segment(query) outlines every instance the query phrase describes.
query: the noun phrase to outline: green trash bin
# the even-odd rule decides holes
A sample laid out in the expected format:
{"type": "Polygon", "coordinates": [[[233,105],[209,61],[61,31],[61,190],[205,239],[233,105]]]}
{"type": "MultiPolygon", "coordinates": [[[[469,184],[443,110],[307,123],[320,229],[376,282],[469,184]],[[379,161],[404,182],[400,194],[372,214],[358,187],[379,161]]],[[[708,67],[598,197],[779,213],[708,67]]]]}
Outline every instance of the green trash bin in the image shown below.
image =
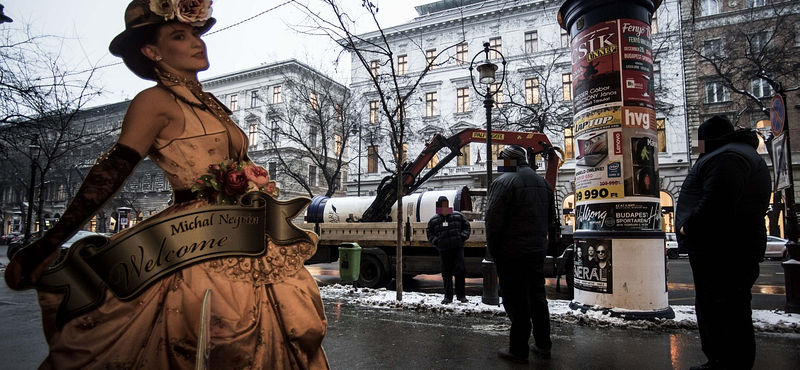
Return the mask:
{"type": "Polygon", "coordinates": [[[340,276],[343,281],[348,284],[353,284],[355,285],[359,277],[360,267],[361,247],[356,243],[341,243],[339,250],[339,264],[340,276]]]}

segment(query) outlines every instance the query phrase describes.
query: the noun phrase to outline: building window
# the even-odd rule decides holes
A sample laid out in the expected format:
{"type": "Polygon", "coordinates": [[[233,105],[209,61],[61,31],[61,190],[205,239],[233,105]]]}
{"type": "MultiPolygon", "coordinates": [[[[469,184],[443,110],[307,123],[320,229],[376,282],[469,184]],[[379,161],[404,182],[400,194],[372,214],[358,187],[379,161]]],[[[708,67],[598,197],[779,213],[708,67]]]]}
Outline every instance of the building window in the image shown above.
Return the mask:
{"type": "Polygon", "coordinates": [[[429,92],[431,93],[426,93],[426,114],[425,112],[426,117],[431,117],[437,115],[437,93],[435,92],[429,92]]]}
{"type": "Polygon", "coordinates": [[[718,14],[720,10],[717,0],[700,0],[701,14],[702,16],[706,16],[718,14]]]}
{"type": "Polygon", "coordinates": [[[470,145],[466,145],[460,149],[460,153],[462,154],[457,157],[457,165],[460,166],[466,166],[470,165],[470,145]]]}
{"type": "Polygon", "coordinates": [[[703,57],[708,59],[715,60],[720,59],[722,55],[722,43],[721,39],[712,39],[703,41],[702,52],[703,50],[703,57]]]}
{"type": "Polygon", "coordinates": [[[272,141],[275,145],[277,147],[280,137],[280,129],[279,125],[277,121],[273,121],[271,125],[270,131],[271,133],[271,139],[272,141]]]}
{"type": "Polygon", "coordinates": [[[457,113],[469,112],[469,88],[458,88],[457,91],[457,113]]]}
{"type": "Polygon", "coordinates": [[[334,181],[334,188],[337,189],[341,189],[342,187],[342,172],[338,172],[335,174],[334,181]]]}
{"type": "Polygon", "coordinates": [[[747,8],[750,8],[761,7],[765,6],[765,0],[746,0],[745,3],[747,8]]]}
{"type": "Polygon", "coordinates": [[[318,129],[318,128],[313,126],[309,128],[309,146],[313,148],[317,147],[318,129]]]}
{"type": "Polygon", "coordinates": [[[280,85],[278,86],[274,86],[273,89],[273,93],[272,102],[273,104],[277,104],[282,102],[281,90],[281,86],[280,85]]]}
{"type": "Polygon", "coordinates": [[[497,108],[502,108],[503,106],[503,92],[502,87],[499,83],[495,83],[490,85],[490,92],[491,90],[493,94],[492,96],[494,101],[497,108]]]}
{"type": "Polygon", "coordinates": [[[561,47],[570,47],[571,40],[567,31],[563,29],[561,29],[561,33],[560,37],[561,43],[561,47]]]}
{"type": "Polygon", "coordinates": [[[318,97],[317,93],[313,92],[312,92],[309,97],[310,108],[313,110],[317,110],[319,108],[318,101],[318,97]]]}
{"type": "Polygon", "coordinates": [[[755,97],[760,98],[764,98],[772,96],[773,94],[772,86],[764,79],[760,78],[756,78],[751,81],[751,91],[755,97]]]}
{"type": "Polygon", "coordinates": [[[666,136],[665,125],[665,119],[661,118],[656,120],[658,152],[667,152],[666,136]]]}
{"type": "Polygon", "coordinates": [[[766,47],[768,42],[768,36],[767,32],[763,31],[761,32],[757,32],[750,35],[750,45],[749,50],[751,54],[755,56],[760,55],[765,52],[766,47]]]}
{"type": "Polygon", "coordinates": [[[370,124],[374,124],[378,122],[379,105],[379,101],[370,101],[369,106],[369,122],[370,124]]]}
{"type": "Polygon", "coordinates": [[[367,155],[368,162],[368,166],[367,173],[378,173],[378,146],[370,146],[366,149],[368,149],[368,157],[367,155]]]}
{"type": "Polygon", "coordinates": [[[571,73],[565,73],[567,74],[562,74],[562,91],[563,99],[564,101],[568,101],[572,100],[572,80],[571,73]]]}
{"type": "Polygon", "coordinates": [[[251,101],[250,99],[250,107],[253,108],[257,107],[260,105],[260,101],[259,94],[258,90],[254,90],[250,92],[251,101]]]}
{"type": "Polygon", "coordinates": [[[249,145],[251,148],[255,148],[257,146],[258,142],[258,125],[255,123],[251,123],[248,127],[248,137],[249,145]]]}
{"type": "Polygon", "coordinates": [[[656,89],[660,89],[661,87],[661,77],[660,62],[656,60],[653,64],[653,88],[656,89]]]}
{"type": "Polygon", "coordinates": [[[565,143],[565,147],[564,149],[566,158],[569,159],[575,158],[574,143],[574,134],[573,127],[568,127],[564,129],[565,143]]]}
{"type": "Polygon", "coordinates": [[[229,98],[229,108],[231,111],[235,111],[238,110],[238,94],[231,94],[229,98]]]}
{"type": "Polygon", "coordinates": [[[538,31],[529,31],[524,34],[525,50],[526,53],[533,53],[538,51],[538,31]]]}
{"type": "Polygon", "coordinates": [[[370,62],[370,72],[373,78],[375,78],[379,75],[380,71],[380,64],[378,60],[374,60],[370,62]]]}
{"type": "Polygon", "coordinates": [[[337,120],[341,122],[342,120],[343,122],[343,109],[341,105],[340,104],[336,104],[334,107],[335,112],[337,120]]]}
{"type": "Polygon", "coordinates": [[[407,161],[408,143],[403,143],[402,147],[401,162],[402,163],[408,162],[407,161]]]}
{"type": "Polygon", "coordinates": [[[725,89],[722,82],[708,82],[705,87],[706,93],[706,103],[717,103],[726,101],[726,96],[725,89]]]}
{"type": "Polygon", "coordinates": [[[269,179],[273,181],[277,181],[277,162],[269,162],[268,165],[268,169],[269,179]]]}
{"type": "Polygon", "coordinates": [[[337,134],[334,136],[335,142],[335,154],[338,156],[342,154],[343,147],[342,142],[342,136],[337,134]]]}
{"type": "Polygon", "coordinates": [[[493,49],[497,51],[490,51],[489,55],[490,59],[496,59],[500,58],[500,53],[502,53],[502,41],[501,37],[495,37],[489,39],[489,44],[490,49],[493,49]]]}
{"type": "Polygon", "coordinates": [[[401,55],[397,57],[397,71],[398,75],[405,75],[407,72],[408,64],[408,60],[407,55],[401,55]]]}
{"type": "Polygon", "coordinates": [[[398,103],[397,110],[395,115],[395,119],[398,121],[403,121],[407,117],[406,112],[407,114],[405,102],[404,104],[401,99],[398,103]]]}
{"type": "Polygon", "coordinates": [[[433,157],[430,159],[426,165],[427,170],[428,169],[431,169],[437,165],[439,160],[438,157],[438,153],[434,153],[433,157]]]}
{"type": "Polygon", "coordinates": [[[317,167],[313,165],[309,165],[308,170],[308,183],[309,187],[316,187],[318,186],[318,182],[317,167]]]}
{"type": "Polygon", "coordinates": [[[469,62],[468,49],[468,45],[467,43],[463,43],[456,46],[456,63],[460,65],[461,64],[465,64],[469,62]]]}
{"type": "Polygon", "coordinates": [[[527,105],[539,104],[539,80],[536,78],[525,79],[525,101],[527,105]]]}
{"type": "Polygon", "coordinates": [[[429,70],[433,70],[435,67],[436,49],[428,49],[430,50],[426,50],[426,62],[429,70]]]}

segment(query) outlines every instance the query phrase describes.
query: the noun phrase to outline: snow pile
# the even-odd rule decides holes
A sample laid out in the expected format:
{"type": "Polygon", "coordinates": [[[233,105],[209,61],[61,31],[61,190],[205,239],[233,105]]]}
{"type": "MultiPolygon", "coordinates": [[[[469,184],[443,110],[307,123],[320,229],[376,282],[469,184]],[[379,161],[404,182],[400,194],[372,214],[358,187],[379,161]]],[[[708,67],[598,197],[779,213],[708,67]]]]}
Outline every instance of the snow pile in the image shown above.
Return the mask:
{"type": "MultiPolygon", "coordinates": [[[[341,300],[360,305],[425,312],[471,316],[505,316],[505,312],[501,306],[482,304],[480,296],[468,296],[469,303],[454,302],[450,304],[441,304],[443,295],[412,292],[403,292],[401,301],[396,301],[396,291],[384,289],[357,288],[347,285],[334,284],[320,287],[322,298],[328,300],[341,300]]],[[[675,314],[675,319],[629,320],[613,316],[600,310],[580,311],[569,308],[570,301],[562,300],[549,300],[550,317],[552,321],[599,327],[613,327],[650,330],[677,329],[697,330],[697,324],[693,306],[671,306],[675,314]]],[[[792,314],[777,310],[753,310],[753,320],[757,332],[800,333],[800,314],[792,314]]]]}

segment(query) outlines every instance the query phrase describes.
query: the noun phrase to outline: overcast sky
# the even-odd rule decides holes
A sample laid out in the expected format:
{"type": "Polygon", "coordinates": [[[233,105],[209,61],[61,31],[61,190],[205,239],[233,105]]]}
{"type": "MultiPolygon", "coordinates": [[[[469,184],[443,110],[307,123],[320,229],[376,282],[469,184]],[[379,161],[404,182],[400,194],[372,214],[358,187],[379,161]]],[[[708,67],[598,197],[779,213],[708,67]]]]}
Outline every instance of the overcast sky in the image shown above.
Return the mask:
{"type": "MultiPolygon", "coordinates": [[[[342,66],[338,72],[332,64],[333,46],[323,37],[299,36],[285,24],[296,24],[302,20],[300,12],[287,5],[227,29],[223,28],[236,24],[285,2],[281,0],[213,0],[213,15],[218,21],[205,38],[208,48],[211,68],[200,75],[200,80],[268,63],[293,58],[300,60],[331,75],[342,83],[350,66],[342,66]]],[[[34,33],[57,35],[69,38],[63,51],[64,61],[71,66],[88,69],[91,64],[102,66],[97,80],[105,91],[104,96],[94,100],[91,106],[116,102],[133,98],[136,93],[153,84],[135,76],[115,57],[108,52],[108,45],[113,38],[124,29],[124,12],[129,0],[0,0],[5,7],[4,13],[12,18],[15,22],[4,24],[0,27],[20,27],[28,23],[35,29],[34,33]]],[[[378,5],[381,24],[384,28],[403,23],[417,16],[413,6],[433,2],[435,0],[372,0],[378,5]]],[[[354,11],[361,11],[361,0],[340,0],[354,11]]]]}

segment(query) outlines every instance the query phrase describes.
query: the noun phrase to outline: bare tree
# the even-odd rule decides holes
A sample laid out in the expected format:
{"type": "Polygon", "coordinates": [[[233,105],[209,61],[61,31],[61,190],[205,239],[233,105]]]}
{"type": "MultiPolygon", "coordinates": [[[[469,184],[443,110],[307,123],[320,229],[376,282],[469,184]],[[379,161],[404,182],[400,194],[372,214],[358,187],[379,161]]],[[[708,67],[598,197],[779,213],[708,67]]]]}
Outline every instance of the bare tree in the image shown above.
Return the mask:
{"type": "Polygon", "coordinates": [[[343,169],[350,161],[345,150],[351,138],[358,134],[357,124],[359,112],[354,105],[345,87],[325,76],[318,73],[300,68],[283,74],[284,104],[268,104],[267,116],[277,127],[261,127],[271,153],[278,161],[280,174],[288,176],[297,183],[312,197],[319,185],[312,183],[315,179],[309,178],[308,164],[315,167],[324,180],[325,196],[331,196],[337,191],[341,191],[343,169]]]}
{"type": "Polygon", "coordinates": [[[506,82],[507,96],[508,100],[502,102],[502,108],[497,111],[503,118],[499,123],[500,128],[508,129],[531,130],[544,133],[548,132],[558,135],[563,135],[564,129],[572,125],[572,102],[564,99],[562,75],[571,72],[571,68],[568,49],[562,48],[557,45],[548,45],[540,52],[521,52],[522,58],[515,61],[514,68],[520,71],[521,79],[511,79],[506,82]]]}
{"type": "MultiPolygon", "coordinates": [[[[292,3],[307,16],[306,23],[297,27],[299,31],[309,35],[319,35],[328,37],[339,44],[343,49],[338,58],[348,55],[370,76],[368,83],[370,95],[363,100],[379,102],[380,122],[386,130],[370,127],[371,133],[368,137],[376,141],[385,136],[390,141],[394,167],[392,180],[387,179],[379,190],[376,198],[377,202],[364,215],[370,214],[382,220],[389,212],[393,203],[397,202],[397,221],[396,284],[397,300],[402,300],[402,236],[404,219],[402,202],[403,184],[402,174],[405,162],[405,147],[408,124],[406,111],[413,102],[412,98],[434,62],[429,60],[421,71],[412,73],[408,71],[400,53],[396,53],[397,43],[401,41],[412,45],[424,54],[425,49],[422,41],[400,35],[387,35],[377,18],[378,6],[367,0],[361,1],[361,12],[353,12],[342,7],[337,0],[314,0],[314,4],[297,1],[292,3]],[[357,20],[365,18],[376,31],[365,34],[355,32],[357,20]]],[[[464,40],[462,31],[459,41],[439,51],[432,60],[445,60],[442,56],[464,40]]],[[[364,218],[368,221],[373,220],[371,216],[364,218]]],[[[387,161],[381,160],[386,166],[387,161]]]]}
{"type": "MultiPolygon", "coordinates": [[[[757,116],[764,120],[769,119],[771,97],[775,94],[781,94],[785,98],[787,93],[800,91],[800,50],[797,46],[797,25],[800,21],[800,5],[795,1],[785,1],[748,9],[741,16],[748,19],[745,27],[733,27],[722,24],[704,28],[698,27],[699,20],[693,17],[700,11],[697,3],[693,2],[693,16],[687,27],[693,36],[691,52],[698,58],[698,70],[705,75],[714,76],[714,81],[722,84],[723,90],[734,94],[730,108],[736,114],[731,118],[738,126],[751,127],[757,116]]],[[[771,234],[780,236],[779,211],[768,213],[771,234]]],[[[757,130],[765,143],[771,159],[773,134],[767,129],[757,130]]],[[[780,191],[773,195],[773,208],[778,210],[783,208],[780,191]]],[[[792,138],[800,137],[795,129],[792,133],[792,138]]],[[[793,217],[791,210],[787,210],[789,217],[793,217]]],[[[705,91],[708,96],[716,91],[705,91]]],[[[778,168],[774,162],[772,168],[778,168]]]]}
{"type": "MultiPolygon", "coordinates": [[[[80,112],[93,98],[100,94],[100,89],[93,86],[94,67],[86,71],[79,71],[65,62],[62,56],[63,37],[33,34],[29,25],[22,24],[21,29],[4,26],[0,34],[0,97],[3,102],[0,106],[0,152],[7,166],[12,167],[14,171],[2,171],[12,176],[29,172],[24,170],[25,165],[35,162],[38,173],[39,203],[37,219],[42,220],[42,194],[48,185],[51,170],[72,167],[76,154],[86,152],[111,133],[118,129],[118,125],[97,125],[80,112]],[[41,149],[36,158],[32,158],[29,151],[29,145],[37,145],[41,149]]],[[[27,179],[29,176],[21,176],[16,179],[27,179]]]]}
{"type": "Polygon", "coordinates": [[[746,112],[759,111],[769,119],[769,98],[775,93],[786,93],[800,90],[800,50],[796,46],[796,25],[800,20],[800,6],[795,2],[783,2],[768,6],[751,8],[742,16],[748,18],[747,27],[724,27],[724,39],[713,39],[703,40],[704,34],[702,30],[695,32],[695,42],[691,51],[699,58],[701,67],[709,69],[724,85],[727,90],[742,97],[737,105],[737,119],[746,112]]]}

